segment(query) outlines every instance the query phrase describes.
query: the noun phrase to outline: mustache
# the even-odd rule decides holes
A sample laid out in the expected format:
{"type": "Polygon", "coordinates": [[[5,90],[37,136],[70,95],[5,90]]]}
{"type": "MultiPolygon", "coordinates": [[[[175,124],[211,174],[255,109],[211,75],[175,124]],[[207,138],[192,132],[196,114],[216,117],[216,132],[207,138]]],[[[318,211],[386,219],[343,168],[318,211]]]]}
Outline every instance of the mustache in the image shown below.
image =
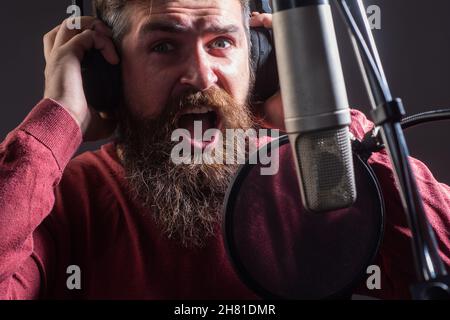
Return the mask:
{"type": "Polygon", "coordinates": [[[167,106],[161,117],[163,119],[170,122],[171,126],[175,127],[178,119],[178,115],[185,110],[191,108],[196,108],[205,107],[210,108],[216,112],[221,117],[225,117],[230,105],[236,104],[233,98],[225,91],[219,88],[213,87],[203,91],[201,91],[190,89],[177,97],[169,99],[167,106]]]}
{"type": "MultiPolygon", "coordinates": [[[[147,118],[139,114],[135,114],[125,103],[119,111],[118,122],[118,138],[120,139],[126,131],[144,131],[152,135],[155,139],[161,141],[178,128],[178,119],[182,111],[189,108],[204,107],[210,108],[215,111],[218,117],[223,120],[224,127],[232,128],[243,125],[245,127],[252,126],[248,123],[259,126],[259,122],[253,116],[247,104],[238,104],[233,97],[224,90],[217,87],[212,87],[206,90],[200,91],[193,89],[188,89],[179,95],[170,96],[167,101],[160,114],[157,117],[147,118]],[[244,121],[237,121],[236,115],[241,116],[239,120],[244,119],[249,119],[244,121]]],[[[129,135],[134,132],[128,132],[129,135]]]]}

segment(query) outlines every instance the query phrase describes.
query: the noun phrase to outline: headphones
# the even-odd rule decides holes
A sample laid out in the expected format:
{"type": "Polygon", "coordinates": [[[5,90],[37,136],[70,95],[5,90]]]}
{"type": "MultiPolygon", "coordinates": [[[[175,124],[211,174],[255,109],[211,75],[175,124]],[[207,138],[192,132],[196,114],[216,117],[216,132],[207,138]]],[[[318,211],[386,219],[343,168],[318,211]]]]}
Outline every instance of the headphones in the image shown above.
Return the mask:
{"type": "MultiPolygon", "coordinates": [[[[117,108],[117,105],[121,99],[122,88],[121,69],[120,65],[112,65],[107,62],[98,50],[94,49],[86,53],[81,65],[84,90],[89,105],[97,111],[110,112],[117,108]]],[[[253,91],[250,99],[253,104],[264,101],[276,93],[279,89],[279,83],[273,39],[272,31],[262,27],[251,28],[250,33],[252,66],[255,76],[255,81],[253,91]]],[[[251,12],[272,13],[269,0],[250,0],[250,7],[251,12]]],[[[77,4],[82,8],[82,1],[72,1],[77,4]]]]}

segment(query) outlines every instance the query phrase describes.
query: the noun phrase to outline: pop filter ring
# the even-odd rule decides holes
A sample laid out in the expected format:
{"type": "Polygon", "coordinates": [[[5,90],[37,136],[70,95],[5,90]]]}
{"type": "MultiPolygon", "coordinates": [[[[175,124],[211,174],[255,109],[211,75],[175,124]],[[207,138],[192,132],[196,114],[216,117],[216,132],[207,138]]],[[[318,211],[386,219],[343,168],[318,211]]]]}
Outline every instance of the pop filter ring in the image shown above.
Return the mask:
{"type": "MultiPolygon", "coordinates": [[[[260,297],[264,299],[276,300],[291,299],[289,298],[280,296],[269,291],[265,288],[256,280],[252,276],[239,257],[238,251],[233,230],[234,228],[233,224],[236,204],[240,189],[252,169],[256,165],[247,163],[239,168],[230,185],[227,191],[223,207],[223,222],[222,229],[224,240],[225,248],[230,261],[239,278],[246,286],[260,297]]],[[[373,247],[372,253],[364,266],[358,274],[356,274],[352,281],[346,285],[340,290],[322,299],[347,299],[352,295],[352,291],[360,282],[366,274],[366,268],[374,262],[382,242],[385,224],[385,212],[384,201],[380,185],[373,170],[368,163],[363,160],[356,150],[353,151],[354,166],[360,166],[365,170],[367,180],[372,183],[375,193],[374,197],[378,198],[378,208],[380,221],[377,232],[379,236],[373,247]]],[[[276,144],[276,149],[290,142],[287,135],[283,135],[278,140],[276,144]]],[[[273,141],[262,147],[264,154],[271,154],[273,141]]]]}

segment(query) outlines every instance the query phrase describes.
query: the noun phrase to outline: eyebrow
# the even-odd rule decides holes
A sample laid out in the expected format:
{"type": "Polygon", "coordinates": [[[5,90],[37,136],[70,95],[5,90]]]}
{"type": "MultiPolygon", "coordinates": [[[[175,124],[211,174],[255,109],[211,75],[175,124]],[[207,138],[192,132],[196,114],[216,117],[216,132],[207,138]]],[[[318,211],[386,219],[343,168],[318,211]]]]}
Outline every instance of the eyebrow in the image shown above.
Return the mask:
{"type": "MultiPolygon", "coordinates": [[[[154,32],[177,33],[188,33],[190,30],[190,28],[175,22],[163,21],[153,21],[147,23],[143,26],[139,32],[139,36],[142,37],[150,33],[154,32]]],[[[211,34],[225,34],[236,33],[239,31],[239,27],[236,25],[231,24],[231,25],[222,26],[216,25],[212,25],[202,30],[202,33],[211,34]]]]}

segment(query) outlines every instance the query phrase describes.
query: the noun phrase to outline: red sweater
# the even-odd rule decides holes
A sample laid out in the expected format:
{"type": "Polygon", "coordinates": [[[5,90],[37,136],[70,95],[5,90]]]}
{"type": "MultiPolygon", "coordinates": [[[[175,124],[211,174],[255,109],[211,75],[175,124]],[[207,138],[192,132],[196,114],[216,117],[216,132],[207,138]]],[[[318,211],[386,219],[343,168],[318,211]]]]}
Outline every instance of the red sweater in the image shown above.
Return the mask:
{"type": "MultiPolygon", "coordinates": [[[[202,249],[184,249],[164,237],[151,219],[142,213],[144,209],[127,193],[123,169],[116,155],[113,144],[104,145],[99,151],[85,153],[71,160],[82,141],[80,129],[69,114],[53,100],[43,100],[33,110],[21,125],[10,133],[0,146],[0,299],[35,299],[39,298],[80,299],[249,299],[258,298],[239,281],[228,260],[220,233],[202,249]],[[78,265],[81,270],[81,290],[68,290],[66,283],[69,276],[66,272],[69,265],[78,265]]],[[[414,268],[410,246],[410,234],[395,186],[391,166],[384,152],[372,156],[370,161],[382,186],[387,212],[387,223],[384,240],[377,261],[382,271],[382,290],[369,293],[382,298],[408,298],[408,285],[414,280],[414,268]]],[[[436,181],[424,164],[412,158],[413,166],[424,201],[427,215],[437,235],[441,255],[446,265],[450,267],[450,188],[436,181]]],[[[373,126],[360,112],[352,111],[353,122],[351,130],[359,138],[373,126]]]]}

